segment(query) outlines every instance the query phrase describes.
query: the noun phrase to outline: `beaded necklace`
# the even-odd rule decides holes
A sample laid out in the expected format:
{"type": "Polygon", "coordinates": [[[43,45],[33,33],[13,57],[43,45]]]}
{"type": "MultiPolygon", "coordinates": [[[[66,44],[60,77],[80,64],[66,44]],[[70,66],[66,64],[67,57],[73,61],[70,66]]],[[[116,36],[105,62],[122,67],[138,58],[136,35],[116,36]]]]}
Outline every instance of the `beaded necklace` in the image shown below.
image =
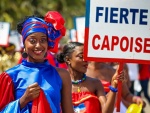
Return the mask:
{"type": "MultiPolygon", "coordinates": [[[[86,75],[84,73],[84,77],[83,75],[82,79],[74,81],[72,79],[72,84],[79,84],[84,81],[86,80],[86,75]]],[[[80,88],[79,86],[77,91],[80,92],[81,91],[80,88]]]]}
{"type": "Polygon", "coordinates": [[[86,75],[84,73],[84,77],[83,75],[82,79],[74,81],[72,79],[72,84],[78,84],[86,80],[86,75]]]}

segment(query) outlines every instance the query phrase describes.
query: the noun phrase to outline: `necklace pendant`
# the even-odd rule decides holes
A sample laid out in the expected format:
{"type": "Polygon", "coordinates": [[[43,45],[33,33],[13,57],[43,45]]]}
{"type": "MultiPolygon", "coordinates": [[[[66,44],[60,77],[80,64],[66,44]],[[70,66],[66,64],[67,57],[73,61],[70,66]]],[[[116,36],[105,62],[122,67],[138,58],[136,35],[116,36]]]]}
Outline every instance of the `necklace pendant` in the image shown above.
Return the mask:
{"type": "Polygon", "coordinates": [[[79,93],[81,91],[79,87],[78,88],[77,92],[79,93]]]}

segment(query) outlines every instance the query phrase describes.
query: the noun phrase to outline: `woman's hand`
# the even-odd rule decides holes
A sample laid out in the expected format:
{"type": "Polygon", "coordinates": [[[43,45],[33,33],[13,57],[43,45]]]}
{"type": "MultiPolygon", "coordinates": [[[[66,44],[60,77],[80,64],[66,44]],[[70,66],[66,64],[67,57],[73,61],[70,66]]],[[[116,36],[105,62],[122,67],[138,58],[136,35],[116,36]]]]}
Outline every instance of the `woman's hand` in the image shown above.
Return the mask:
{"type": "Polygon", "coordinates": [[[146,104],[142,99],[141,97],[135,96],[132,98],[136,101],[134,102],[139,105],[142,104],[143,109],[146,105],[146,104]]]}
{"type": "Polygon", "coordinates": [[[26,106],[27,103],[33,100],[39,96],[40,92],[40,85],[39,87],[38,83],[34,83],[29,86],[27,88],[25,92],[21,98],[20,99],[20,105],[21,109],[25,106],[26,106]]]}
{"type": "Polygon", "coordinates": [[[120,65],[118,65],[118,66],[115,73],[112,78],[111,85],[116,88],[117,88],[118,84],[118,80],[119,81],[125,82],[126,80],[125,74],[124,70],[120,71],[120,65]]]}

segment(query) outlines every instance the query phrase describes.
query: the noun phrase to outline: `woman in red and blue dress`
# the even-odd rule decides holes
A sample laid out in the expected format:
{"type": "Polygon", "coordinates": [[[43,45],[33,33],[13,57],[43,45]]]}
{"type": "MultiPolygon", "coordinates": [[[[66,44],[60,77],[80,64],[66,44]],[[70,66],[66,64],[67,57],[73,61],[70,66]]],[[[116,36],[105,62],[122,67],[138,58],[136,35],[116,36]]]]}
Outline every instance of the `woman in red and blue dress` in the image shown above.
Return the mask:
{"type": "Polygon", "coordinates": [[[58,44],[61,37],[65,35],[64,19],[62,17],[58,12],[54,11],[50,11],[42,18],[35,16],[30,16],[18,24],[17,28],[19,33],[23,36],[24,51],[22,55],[25,58],[22,63],[4,72],[0,76],[0,112],[3,113],[60,113],[73,113],[73,109],[71,99],[71,80],[68,72],[64,69],[57,68],[50,65],[48,61],[45,59],[47,51],[49,50],[53,52],[57,52],[58,44]]]}
{"type": "Polygon", "coordinates": [[[113,79],[112,78],[112,83],[110,87],[111,91],[110,90],[109,95],[107,99],[105,95],[104,89],[101,83],[98,79],[96,79],[86,76],[86,74],[85,74],[87,70],[88,62],[84,60],[83,55],[84,57],[84,46],[82,43],[76,42],[70,42],[64,46],[62,53],[60,53],[57,57],[58,61],[61,62],[66,62],[68,67],[68,70],[70,74],[72,81],[72,101],[74,108],[74,112],[77,113],[112,113],[114,108],[116,96],[117,89],[116,89],[118,84],[118,80],[124,80],[124,75],[123,73],[117,74],[119,73],[115,73],[113,79]],[[116,76],[121,75],[118,77],[116,76]]]}

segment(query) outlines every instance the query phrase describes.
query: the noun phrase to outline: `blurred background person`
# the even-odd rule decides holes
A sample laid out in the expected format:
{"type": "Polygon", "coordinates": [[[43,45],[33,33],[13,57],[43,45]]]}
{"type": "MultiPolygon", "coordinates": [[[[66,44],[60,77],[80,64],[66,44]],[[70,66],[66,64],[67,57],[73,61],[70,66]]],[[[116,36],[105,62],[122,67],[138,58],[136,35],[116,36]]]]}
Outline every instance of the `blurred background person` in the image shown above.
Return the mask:
{"type": "MultiPolygon", "coordinates": [[[[137,88],[135,85],[135,82],[137,82],[136,85],[138,82],[138,75],[139,71],[138,64],[136,63],[126,63],[127,65],[129,77],[131,85],[130,85],[129,89],[131,93],[136,95],[135,89],[137,91],[138,90],[139,91],[140,90],[138,86],[137,88]]],[[[139,83],[139,85],[140,85],[140,84],[139,83]]]]}
{"type": "Polygon", "coordinates": [[[138,97],[139,96],[141,96],[142,91],[144,94],[144,96],[150,105],[150,97],[148,93],[149,89],[148,87],[149,83],[150,75],[150,65],[148,64],[140,64],[138,65],[139,67],[139,74],[138,78],[140,82],[142,89],[140,92],[137,92],[138,97]]]}
{"type": "MultiPolygon", "coordinates": [[[[94,78],[98,78],[102,83],[106,93],[107,94],[109,90],[109,88],[108,88],[111,82],[112,76],[113,75],[115,71],[117,66],[118,66],[118,63],[113,63],[97,62],[92,61],[90,62],[89,63],[88,68],[86,73],[88,77],[89,76],[94,78]]],[[[122,93],[121,97],[122,95],[120,110],[121,113],[126,113],[126,109],[128,108],[131,103],[137,103],[139,105],[140,103],[144,105],[142,106],[145,107],[145,102],[141,99],[143,98],[139,98],[131,93],[129,90],[129,86],[127,82],[129,81],[127,72],[126,67],[127,69],[126,65],[124,65],[124,69],[126,74],[125,73],[126,77],[126,83],[125,81],[122,85],[122,93]]]]}

